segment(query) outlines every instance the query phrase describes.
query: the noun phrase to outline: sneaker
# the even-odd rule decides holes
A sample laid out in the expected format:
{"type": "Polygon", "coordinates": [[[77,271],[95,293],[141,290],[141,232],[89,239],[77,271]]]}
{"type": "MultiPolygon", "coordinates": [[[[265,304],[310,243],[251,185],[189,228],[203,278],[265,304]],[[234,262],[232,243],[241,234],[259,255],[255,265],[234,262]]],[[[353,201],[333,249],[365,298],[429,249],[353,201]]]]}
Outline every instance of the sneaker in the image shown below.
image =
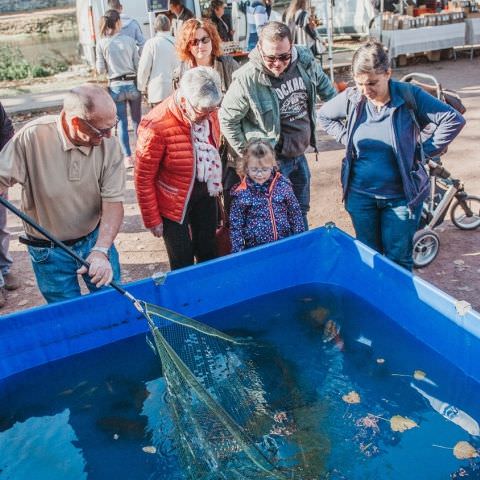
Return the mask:
{"type": "Polygon", "coordinates": [[[135,160],[134,156],[125,156],[124,159],[124,164],[126,169],[133,169],[135,165],[135,160]]]}
{"type": "Polygon", "coordinates": [[[10,273],[3,274],[4,282],[4,287],[5,289],[10,291],[18,289],[20,286],[20,282],[18,278],[15,274],[8,272],[10,273]]]}
{"type": "Polygon", "coordinates": [[[0,308],[2,308],[6,303],[6,293],[4,288],[2,287],[0,287],[0,308]]]}

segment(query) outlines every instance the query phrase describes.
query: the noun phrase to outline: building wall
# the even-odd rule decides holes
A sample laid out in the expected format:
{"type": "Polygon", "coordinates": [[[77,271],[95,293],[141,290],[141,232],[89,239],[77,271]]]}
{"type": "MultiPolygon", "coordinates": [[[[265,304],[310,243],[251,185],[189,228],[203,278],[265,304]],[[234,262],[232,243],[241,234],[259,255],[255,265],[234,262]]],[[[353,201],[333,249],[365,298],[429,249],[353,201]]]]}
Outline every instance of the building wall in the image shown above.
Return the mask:
{"type": "Polygon", "coordinates": [[[0,13],[19,12],[26,11],[30,11],[38,9],[59,7],[74,6],[76,2],[73,0],[0,0],[0,13]]]}

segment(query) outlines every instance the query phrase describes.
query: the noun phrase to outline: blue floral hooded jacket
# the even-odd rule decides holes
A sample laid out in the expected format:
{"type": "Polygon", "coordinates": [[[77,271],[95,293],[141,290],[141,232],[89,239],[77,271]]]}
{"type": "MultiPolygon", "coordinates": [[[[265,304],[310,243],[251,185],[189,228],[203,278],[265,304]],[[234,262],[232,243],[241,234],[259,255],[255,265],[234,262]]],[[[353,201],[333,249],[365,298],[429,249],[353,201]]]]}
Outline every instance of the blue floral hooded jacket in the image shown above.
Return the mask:
{"type": "Polygon", "coordinates": [[[304,231],[304,225],[302,215],[298,201],[295,196],[289,180],[278,172],[272,174],[270,179],[262,185],[255,183],[248,177],[244,178],[241,182],[233,187],[231,191],[232,199],[230,214],[230,233],[233,253],[249,248],[278,240],[304,231]]]}

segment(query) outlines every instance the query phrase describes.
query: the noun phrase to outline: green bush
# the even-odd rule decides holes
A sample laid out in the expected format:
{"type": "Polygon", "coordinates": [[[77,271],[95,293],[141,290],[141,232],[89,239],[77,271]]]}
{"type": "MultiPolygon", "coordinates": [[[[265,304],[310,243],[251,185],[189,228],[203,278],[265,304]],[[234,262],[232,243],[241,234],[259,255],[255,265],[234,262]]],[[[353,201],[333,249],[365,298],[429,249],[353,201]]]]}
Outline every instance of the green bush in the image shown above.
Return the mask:
{"type": "Polygon", "coordinates": [[[23,79],[29,77],[31,72],[31,67],[18,48],[12,48],[8,46],[0,46],[0,80],[12,80],[23,79]]]}
{"type": "Polygon", "coordinates": [[[18,80],[28,78],[46,77],[68,70],[68,63],[62,58],[60,59],[52,57],[43,57],[39,59],[38,63],[32,64],[26,60],[18,47],[13,47],[6,45],[0,47],[0,81],[9,80],[18,80]]]}

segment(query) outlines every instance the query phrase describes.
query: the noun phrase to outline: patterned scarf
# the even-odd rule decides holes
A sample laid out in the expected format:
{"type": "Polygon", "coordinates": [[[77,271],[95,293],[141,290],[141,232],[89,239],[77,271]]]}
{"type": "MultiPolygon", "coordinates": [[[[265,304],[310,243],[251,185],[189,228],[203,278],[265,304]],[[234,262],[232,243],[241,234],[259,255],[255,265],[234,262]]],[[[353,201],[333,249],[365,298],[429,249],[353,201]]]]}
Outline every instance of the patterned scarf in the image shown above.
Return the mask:
{"type": "Polygon", "coordinates": [[[209,143],[210,127],[208,120],[206,119],[199,123],[192,123],[193,133],[193,143],[196,159],[197,179],[201,182],[206,182],[210,196],[218,196],[222,191],[222,186],[221,182],[222,176],[222,169],[221,160],[217,149],[209,143]]]}

